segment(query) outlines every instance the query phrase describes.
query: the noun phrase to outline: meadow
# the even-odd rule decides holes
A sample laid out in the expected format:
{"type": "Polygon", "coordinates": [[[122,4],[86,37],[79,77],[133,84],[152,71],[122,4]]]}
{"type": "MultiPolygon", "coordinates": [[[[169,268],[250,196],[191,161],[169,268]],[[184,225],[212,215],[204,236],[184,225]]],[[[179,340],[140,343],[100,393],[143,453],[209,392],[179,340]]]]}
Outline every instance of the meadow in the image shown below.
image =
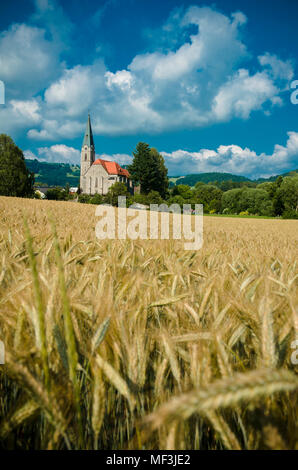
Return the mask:
{"type": "Polygon", "coordinates": [[[95,206],[75,203],[0,197],[0,339],[5,343],[5,364],[0,366],[0,448],[15,449],[297,449],[298,379],[294,341],[298,339],[298,282],[297,263],[298,221],[260,219],[204,217],[204,244],[200,251],[184,251],[182,241],[99,240],[95,238],[95,206]]]}

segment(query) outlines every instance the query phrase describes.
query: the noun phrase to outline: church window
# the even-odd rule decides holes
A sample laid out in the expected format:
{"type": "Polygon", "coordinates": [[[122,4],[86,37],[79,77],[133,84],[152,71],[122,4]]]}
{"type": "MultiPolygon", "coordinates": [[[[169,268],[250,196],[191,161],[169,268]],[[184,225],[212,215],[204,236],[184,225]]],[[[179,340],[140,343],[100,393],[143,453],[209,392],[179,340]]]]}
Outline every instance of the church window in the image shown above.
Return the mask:
{"type": "Polygon", "coordinates": [[[87,154],[85,154],[85,161],[87,161],[87,154]]]}
{"type": "Polygon", "coordinates": [[[95,178],[95,187],[98,187],[98,178],[95,178]]]}

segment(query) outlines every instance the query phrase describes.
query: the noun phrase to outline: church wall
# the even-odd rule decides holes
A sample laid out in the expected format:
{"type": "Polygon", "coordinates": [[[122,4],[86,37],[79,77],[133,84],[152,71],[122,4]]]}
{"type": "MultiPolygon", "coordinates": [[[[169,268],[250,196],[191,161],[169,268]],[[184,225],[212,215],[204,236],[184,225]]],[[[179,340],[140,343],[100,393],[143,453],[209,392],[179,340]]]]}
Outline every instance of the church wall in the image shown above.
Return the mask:
{"type": "Polygon", "coordinates": [[[97,193],[105,195],[108,191],[108,187],[107,182],[108,174],[102,165],[92,165],[84,176],[83,179],[83,183],[82,187],[83,193],[92,194],[92,195],[97,193]]]}
{"type": "Polygon", "coordinates": [[[110,187],[116,182],[122,182],[128,186],[128,190],[132,191],[131,190],[131,182],[126,180],[122,177],[118,175],[109,175],[103,167],[102,165],[92,165],[81,179],[81,188],[83,193],[93,195],[97,193],[99,194],[106,195],[110,187]]]}

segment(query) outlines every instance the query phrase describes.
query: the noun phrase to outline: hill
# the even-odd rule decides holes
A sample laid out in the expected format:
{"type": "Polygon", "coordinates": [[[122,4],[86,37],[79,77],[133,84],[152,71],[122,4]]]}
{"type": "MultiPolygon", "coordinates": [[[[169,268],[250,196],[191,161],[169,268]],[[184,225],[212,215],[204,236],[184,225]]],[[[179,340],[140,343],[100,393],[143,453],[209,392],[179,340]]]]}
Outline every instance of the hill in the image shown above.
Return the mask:
{"type": "Polygon", "coordinates": [[[206,173],[192,174],[184,176],[178,177],[169,178],[170,180],[171,186],[175,185],[184,184],[191,186],[195,186],[197,182],[209,183],[217,181],[218,183],[226,181],[241,182],[261,183],[264,182],[272,182],[276,180],[280,176],[284,177],[289,176],[293,176],[298,173],[298,169],[280,175],[276,175],[268,178],[261,178],[254,180],[248,178],[244,176],[236,175],[228,173],[222,173],[216,172],[206,173]]]}
{"type": "Polygon", "coordinates": [[[184,184],[191,186],[194,186],[198,182],[208,183],[216,181],[220,182],[225,181],[236,181],[234,182],[252,181],[247,178],[243,176],[234,175],[229,173],[223,173],[211,172],[213,173],[208,173],[192,174],[188,175],[175,179],[175,185],[184,184]]]}
{"type": "Polygon", "coordinates": [[[282,175],[277,175],[267,178],[260,178],[257,180],[255,180],[259,183],[264,182],[272,182],[276,180],[279,176],[285,177],[290,176],[296,176],[294,175],[298,174],[298,169],[295,170],[281,174],[282,175]]]}
{"type": "Polygon", "coordinates": [[[40,186],[60,186],[64,187],[67,183],[71,186],[75,187],[79,185],[80,171],[80,165],[73,165],[66,163],[53,163],[41,162],[36,159],[33,160],[27,159],[25,161],[27,167],[30,171],[34,172],[35,178],[35,182],[40,186]]]}

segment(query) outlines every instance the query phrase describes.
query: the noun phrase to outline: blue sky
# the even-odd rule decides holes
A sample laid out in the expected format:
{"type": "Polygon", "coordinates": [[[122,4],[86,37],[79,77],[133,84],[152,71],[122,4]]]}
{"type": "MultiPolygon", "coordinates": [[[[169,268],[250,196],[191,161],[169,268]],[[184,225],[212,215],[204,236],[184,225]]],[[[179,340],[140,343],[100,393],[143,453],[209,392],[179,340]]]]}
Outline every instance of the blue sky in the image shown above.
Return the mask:
{"type": "Polygon", "coordinates": [[[97,155],[123,164],[130,163],[133,149],[139,141],[146,141],[164,155],[170,176],[209,171],[231,172],[252,177],[267,176],[298,168],[298,106],[291,103],[291,83],[298,78],[298,42],[297,34],[298,2],[294,0],[220,0],[216,1],[174,0],[71,0],[35,0],[7,2],[0,0],[0,78],[6,86],[6,104],[0,106],[0,132],[8,133],[24,151],[27,158],[78,163],[87,114],[90,109],[97,155]]]}

